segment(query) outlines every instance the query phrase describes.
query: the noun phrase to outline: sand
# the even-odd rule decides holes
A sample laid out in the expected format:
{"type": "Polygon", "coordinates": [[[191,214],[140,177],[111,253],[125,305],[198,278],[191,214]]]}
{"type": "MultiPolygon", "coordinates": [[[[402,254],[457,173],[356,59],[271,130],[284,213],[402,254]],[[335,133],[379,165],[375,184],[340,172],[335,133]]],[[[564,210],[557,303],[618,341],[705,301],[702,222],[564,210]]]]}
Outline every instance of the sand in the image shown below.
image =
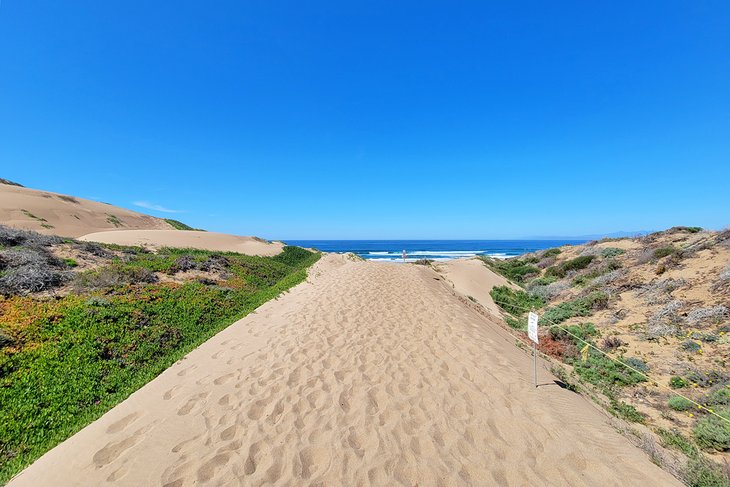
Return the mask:
{"type": "Polygon", "coordinates": [[[309,280],[221,332],[92,424],[42,457],[8,484],[14,487],[46,485],[168,485],[307,485],[330,486],[387,485],[421,486],[460,485],[682,485],[611,428],[605,415],[580,396],[556,386],[545,369],[540,371],[541,388],[533,387],[531,360],[500,327],[455,300],[452,286],[427,266],[393,265],[351,261],[340,255],[326,255],[310,272],[309,280]]]}
{"type": "Polygon", "coordinates": [[[123,245],[143,246],[152,249],[162,247],[193,248],[220,251],[231,251],[249,255],[270,256],[276,255],[282,251],[284,244],[280,242],[269,242],[255,237],[239,236],[210,232],[174,230],[116,230],[88,234],[78,238],[81,240],[123,245]]]}
{"type": "Polygon", "coordinates": [[[516,289],[520,288],[510,282],[506,278],[493,272],[478,258],[456,259],[436,264],[435,269],[450,283],[455,290],[465,296],[470,297],[480,304],[495,317],[501,317],[500,308],[495,304],[490,294],[493,287],[498,286],[506,286],[516,289]]]}
{"type": "Polygon", "coordinates": [[[0,184],[0,224],[31,230],[46,234],[51,234],[74,238],[93,232],[120,228],[125,229],[171,229],[172,227],[162,219],[103,203],[61,194],[4,184],[0,184]]]}

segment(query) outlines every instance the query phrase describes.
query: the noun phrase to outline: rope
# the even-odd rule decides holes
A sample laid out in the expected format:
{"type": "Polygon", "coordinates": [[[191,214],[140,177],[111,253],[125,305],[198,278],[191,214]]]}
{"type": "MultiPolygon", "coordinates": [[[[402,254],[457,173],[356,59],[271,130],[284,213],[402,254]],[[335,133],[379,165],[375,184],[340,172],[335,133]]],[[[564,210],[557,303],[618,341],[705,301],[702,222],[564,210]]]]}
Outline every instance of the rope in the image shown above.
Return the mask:
{"type": "MultiPolygon", "coordinates": [[[[655,386],[664,389],[677,396],[681,397],[697,406],[698,410],[703,410],[725,422],[730,424],[730,419],[724,417],[717,413],[713,410],[682,394],[650,378],[647,374],[612,356],[597,347],[584,339],[576,335],[560,325],[551,320],[540,317],[540,321],[546,321],[551,324],[547,328],[557,328],[574,338],[613,361],[616,362],[640,375],[655,386]]],[[[496,300],[492,298],[496,305],[504,304],[513,309],[520,309],[524,312],[533,311],[533,309],[528,309],[514,304],[496,300]]]]}

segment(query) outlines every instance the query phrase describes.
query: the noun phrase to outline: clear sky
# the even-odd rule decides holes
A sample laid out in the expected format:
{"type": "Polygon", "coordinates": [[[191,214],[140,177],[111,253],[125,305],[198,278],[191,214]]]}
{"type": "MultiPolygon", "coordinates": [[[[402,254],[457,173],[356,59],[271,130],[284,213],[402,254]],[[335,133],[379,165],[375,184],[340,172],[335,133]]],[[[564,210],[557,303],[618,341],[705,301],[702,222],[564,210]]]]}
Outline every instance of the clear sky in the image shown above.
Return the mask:
{"type": "Polygon", "coordinates": [[[2,0],[0,7],[0,176],[37,188],[96,199],[213,230],[275,238],[501,238],[541,235],[574,235],[629,230],[660,229],[679,224],[721,228],[730,223],[730,1],[565,2],[296,1],[62,1],[2,0]]]}

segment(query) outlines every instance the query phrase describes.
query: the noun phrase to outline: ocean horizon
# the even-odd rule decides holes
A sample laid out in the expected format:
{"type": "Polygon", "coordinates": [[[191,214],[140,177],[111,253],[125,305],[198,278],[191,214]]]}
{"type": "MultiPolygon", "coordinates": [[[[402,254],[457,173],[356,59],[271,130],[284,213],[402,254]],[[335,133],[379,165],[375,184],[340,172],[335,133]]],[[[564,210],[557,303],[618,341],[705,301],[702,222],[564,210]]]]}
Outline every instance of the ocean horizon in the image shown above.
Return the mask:
{"type": "Polygon", "coordinates": [[[584,243],[588,240],[561,239],[557,240],[539,240],[534,240],[284,240],[286,244],[309,248],[314,248],[323,252],[344,253],[350,252],[368,260],[388,262],[402,262],[402,253],[405,249],[407,256],[406,261],[411,262],[421,259],[427,259],[437,261],[445,261],[458,258],[467,258],[481,255],[485,255],[496,258],[506,258],[518,256],[527,253],[565,245],[575,245],[584,243]]]}

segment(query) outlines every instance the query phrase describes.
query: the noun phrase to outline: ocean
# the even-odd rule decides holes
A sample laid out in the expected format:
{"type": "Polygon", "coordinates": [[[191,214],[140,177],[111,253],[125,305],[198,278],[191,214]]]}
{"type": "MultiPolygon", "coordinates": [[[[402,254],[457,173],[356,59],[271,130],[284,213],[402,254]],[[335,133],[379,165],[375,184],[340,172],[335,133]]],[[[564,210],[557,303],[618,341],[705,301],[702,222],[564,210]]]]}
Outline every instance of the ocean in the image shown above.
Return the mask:
{"type": "Polygon", "coordinates": [[[407,261],[414,261],[418,259],[430,259],[436,261],[443,261],[456,258],[465,258],[480,255],[486,255],[498,258],[506,258],[520,255],[531,252],[569,244],[584,244],[586,240],[285,240],[287,244],[316,249],[327,252],[343,253],[351,252],[365,259],[377,261],[383,261],[402,262],[402,251],[406,249],[407,261]]]}

